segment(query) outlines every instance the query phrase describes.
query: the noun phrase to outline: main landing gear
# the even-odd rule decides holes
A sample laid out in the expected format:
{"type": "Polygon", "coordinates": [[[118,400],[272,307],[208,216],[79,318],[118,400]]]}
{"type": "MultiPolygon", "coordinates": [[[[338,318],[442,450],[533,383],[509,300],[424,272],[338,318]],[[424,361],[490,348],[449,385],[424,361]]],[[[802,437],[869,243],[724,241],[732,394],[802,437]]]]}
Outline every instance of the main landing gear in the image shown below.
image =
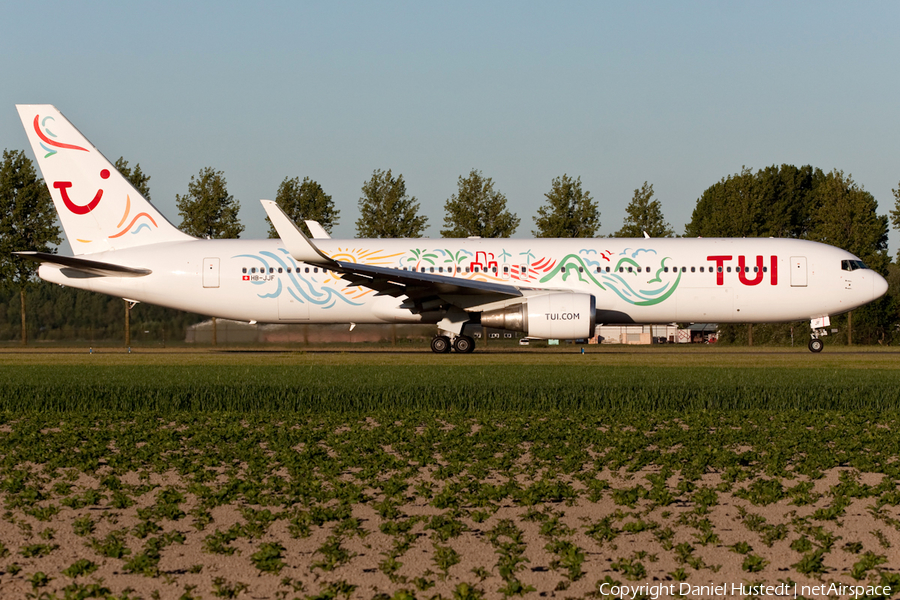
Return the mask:
{"type": "Polygon", "coordinates": [[[431,348],[434,353],[449,353],[452,349],[459,353],[470,353],[474,351],[475,347],[475,342],[473,338],[463,335],[458,335],[451,341],[450,337],[443,335],[438,335],[433,338],[431,342],[431,348]]]}
{"type": "Polygon", "coordinates": [[[808,347],[811,352],[816,353],[820,352],[824,349],[824,344],[822,340],[818,338],[812,338],[809,342],[808,347]]]}

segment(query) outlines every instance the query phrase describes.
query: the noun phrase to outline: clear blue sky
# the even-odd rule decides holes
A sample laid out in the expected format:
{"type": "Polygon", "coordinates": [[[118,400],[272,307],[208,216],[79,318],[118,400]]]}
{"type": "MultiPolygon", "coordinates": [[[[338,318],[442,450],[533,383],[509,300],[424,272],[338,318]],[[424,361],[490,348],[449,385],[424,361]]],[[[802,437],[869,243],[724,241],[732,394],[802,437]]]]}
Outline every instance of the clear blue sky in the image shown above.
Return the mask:
{"type": "MultiPolygon", "coordinates": [[[[702,190],[745,165],[754,169],[784,163],[844,170],[877,198],[882,214],[894,206],[891,190],[900,183],[900,34],[900,4],[893,2],[444,2],[270,2],[261,4],[217,2],[7,2],[0,23],[3,84],[0,88],[0,148],[24,148],[27,142],[13,104],[54,103],[112,161],[121,155],[150,174],[152,201],[177,225],[175,193],[185,193],[190,177],[206,165],[225,172],[230,191],[240,202],[246,237],[265,237],[266,227],[258,198],[272,198],[285,176],[308,176],[320,182],[341,210],[338,236],[353,236],[361,187],[377,167],[401,173],[429,219],[431,237],[439,236],[445,200],[456,191],[457,178],[475,168],[492,178],[522,221],[517,237],[528,236],[552,179],[564,173],[579,177],[601,206],[602,234],[618,230],[634,189],[649,180],[675,230],[681,233],[702,190]]],[[[892,231],[891,252],[900,238],[892,231]]]]}

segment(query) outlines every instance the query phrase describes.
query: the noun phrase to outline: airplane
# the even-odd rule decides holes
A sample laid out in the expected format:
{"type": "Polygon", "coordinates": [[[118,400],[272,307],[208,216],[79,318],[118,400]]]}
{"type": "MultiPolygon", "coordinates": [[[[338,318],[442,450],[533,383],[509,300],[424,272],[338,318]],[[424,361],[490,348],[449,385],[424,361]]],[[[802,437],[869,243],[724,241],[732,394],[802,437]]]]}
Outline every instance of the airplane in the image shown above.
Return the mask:
{"type": "Polygon", "coordinates": [[[420,323],[437,325],[431,351],[467,353],[476,349],[472,330],[480,326],[526,333],[529,338],[567,340],[593,337],[598,324],[646,324],[680,322],[747,323],[811,320],[810,350],[819,353],[831,316],[852,310],[884,295],[888,282],[849,252],[826,244],[796,239],[757,238],[431,239],[332,239],[318,223],[306,221],[312,235],[308,237],[272,200],[260,201],[281,239],[197,239],[178,230],[52,105],[16,105],[74,256],[35,252],[17,253],[41,263],[37,274],[45,281],[181,310],[253,323],[383,324],[420,323]]]}

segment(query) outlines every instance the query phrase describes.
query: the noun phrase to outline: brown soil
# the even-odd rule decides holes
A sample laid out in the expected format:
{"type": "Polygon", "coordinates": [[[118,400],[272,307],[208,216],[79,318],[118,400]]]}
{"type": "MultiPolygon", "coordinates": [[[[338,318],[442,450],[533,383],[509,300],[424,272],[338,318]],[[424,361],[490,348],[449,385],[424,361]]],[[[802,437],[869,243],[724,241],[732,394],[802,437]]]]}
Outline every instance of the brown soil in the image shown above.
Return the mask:
{"type": "MultiPolygon", "coordinates": [[[[642,499],[630,505],[615,503],[610,489],[595,503],[586,500],[524,507],[505,502],[495,507],[439,510],[417,495],[398,507],[399,516],[386,521],[375,510],[379,500],[353,506],[350,520],[311,524],[307,538],[292,532],[291,519],[303,514],[303,508],[219,506],[210,512],[211,521],[203,527],[192,510],[198,505],[187,485],[172,473],[142,479],[136,472],[122,478],[125,483],[152,487],[127,509],[112,508],[108,495],[98,505],[74,509],[65,507],[45,521],[9,509],[0,521],[0,598],[53,597],[74,597],[78,587],[130,598],[304,598],[330,592],[335,596],[370,599],[381,593],[390,597],[405,588],[418,598],[462,598],[466,583],[487,598],[503,598],[506,585],[498,567],[502,543],[510,543],[512,538],[490,534],[500,524],[511,522],[521,533],[523,558],[513,576],[523,585],[523,597],[583,598],[598,595],[598,585],[606,578],[629,585],[666,585],[669,591],[678,591],[681,580],[693,585],[777,584],[788,581],[811,587],[838,581],[848,585],[875,585],[883,573],[897,575],[900,561],[900,508],[886,505],[876,514],[876,499],[854,499],[835,519],[812,518],[816,510],[829,507],[835,498],[827,493],[838,481],[838,468],[816,481],[812,492],[823,494],[811,504],[799,506],[786,499],[760,507],[732,493],[721,490],[708,508],[682,499],[663,507],[642,499]],[[205,541],[211,534],[247,523],[242,511],[249,509],[279,513],[259,538],[243,533],[229,544],[233,554],[212,553],[205,541]],[[178,519],[152,518],[162,529],[141,537],[139,511],[153,506],[166,487],[182,490],[185,499],[178,507],[186,514],[178,519]],[[154,538],[167,538],[156,566],[129,573],[127,563],[154,538]],[[130,555],[121,559],[104,557],[90,543],[122,530],[130,555]],[[407,550],[396,553],[396,569],[388,569],[386,559],[402,536],[383,532],[382,525],[414,520],[407,550]],[[283,545],[281,569],[266,573],[255,566],[251,557],[270,542],[283,545]],[[442,540],[428,522],[437,515],[451,515],[462,525],[461,531],[442,540]],[[98,568],[91,573],[72,577],[62,573],[81,558],[94,562],[98,568]],[[824,547],[820,572],[803,574],[803,560],[824,547]],[[606,516],[617,532],[611,541],[589,533],[606,516]],[[851,573],[868,551],[883,559],[877,568],[851,573]],[[88,517],[95,523],[92,534],[76,536],[76,522],[88,517]],[[553,550],[563,541],[575,547],[570,561],[553,550]],[[44,543],[46,556],[27,556],[44,543]],[[39,572],[51,577],[45,586],[34,575],[39,572]],[[452,559],[440,565],[439,549],[452,559]]],[[[626,489],[644,481],[643,474],[607,474],[612,489],[626,489]]],[[[98,487],[98,481],[83,475],[69,482],[75,495],[98,487]]],[[[717,474],[708,474],[697,486],[714,489],[723,482],[717,474]]],[[[882,476],[859,474],[861,482],[876,485],[882,476]]],[[[797,588],[807,598],[830,596],[824,593],[797,588]]],[[[724,597],[717,594],[687,593],[687,597],[724,597]]],[[[749,595],[729,592],[725,597],[749,595]]]]}

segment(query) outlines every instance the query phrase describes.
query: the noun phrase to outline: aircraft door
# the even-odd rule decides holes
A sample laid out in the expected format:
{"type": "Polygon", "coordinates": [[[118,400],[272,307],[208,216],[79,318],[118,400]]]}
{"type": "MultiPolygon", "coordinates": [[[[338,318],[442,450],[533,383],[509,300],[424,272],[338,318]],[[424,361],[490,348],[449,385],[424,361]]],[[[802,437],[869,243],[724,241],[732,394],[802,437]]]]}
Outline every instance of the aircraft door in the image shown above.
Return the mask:
{"type": "Polygon", "coordinates": [[[204,258],[203,261],[202,284],[204,288],[218,288],[219,284],[220,258],[204,258]]]}
{"type": "Polygon", "coordinates": [[[807,261],[806,257],[791,257],[791,287],[807,287],[807,261]]]}
{"type": "Polygon", "coordinates": [[[288,288],[283,290],[278,296],[277,301],[278,317],[280,322],[304,322],[309,321],[309,303],[303,301],[288,288]]]}

